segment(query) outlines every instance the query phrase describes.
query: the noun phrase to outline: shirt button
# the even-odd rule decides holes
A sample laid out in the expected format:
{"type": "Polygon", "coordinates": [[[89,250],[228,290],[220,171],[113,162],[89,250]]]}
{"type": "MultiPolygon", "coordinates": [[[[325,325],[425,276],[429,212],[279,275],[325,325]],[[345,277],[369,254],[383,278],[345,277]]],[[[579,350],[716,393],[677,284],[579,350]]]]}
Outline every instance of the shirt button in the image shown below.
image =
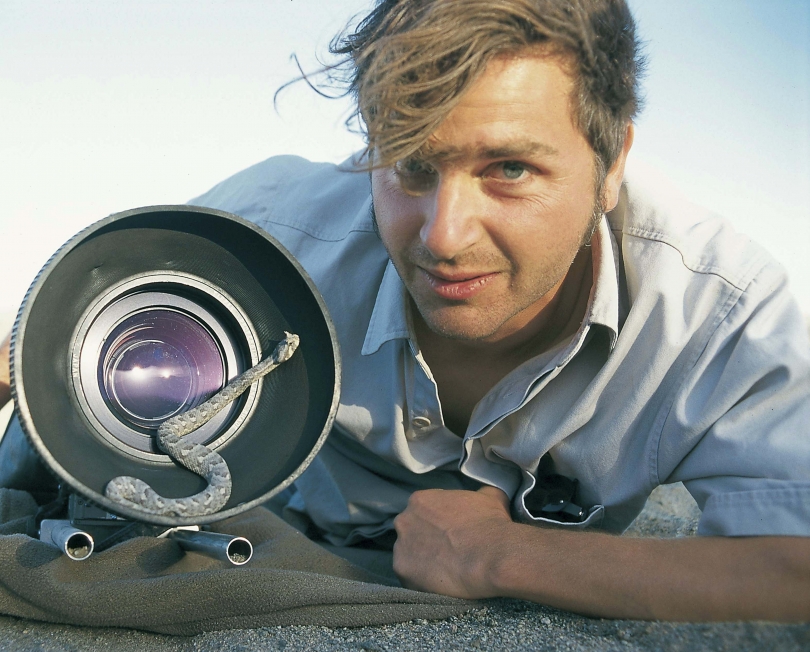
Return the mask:
{"type": "Polygon", "coordinates": [[[432,424],[429,418],[422,416],[418,416],[413,418],[412,423],[415,428],[422,429],[429,427],[432,424]]]}

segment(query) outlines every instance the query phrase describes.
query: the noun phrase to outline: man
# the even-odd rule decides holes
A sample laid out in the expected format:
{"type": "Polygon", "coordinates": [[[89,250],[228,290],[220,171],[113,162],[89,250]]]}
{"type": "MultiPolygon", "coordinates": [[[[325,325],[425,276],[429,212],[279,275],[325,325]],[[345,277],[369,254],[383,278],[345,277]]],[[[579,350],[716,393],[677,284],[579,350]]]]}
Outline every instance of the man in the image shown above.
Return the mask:
{"type": "Polygon", "coordinates": [[[287,157],[269,160],[226,181],[193,202],[241,214],[274,234],[297,256],[322,291],[338,330],[343,360],[342,398],[333,433],[285,506],[285,515],[313,534],[339,545],[386,543],[395,530],[394,568],[406,586],[465,597],[514,596],[594,615],[635,618],[800,620],[810,618],[810,450],[807,433],[810,348],[796,307],[787,295],[783,275],[767,255],[718,220],[692,207],[652,202],[631,180],[623,184],[625,162],[632,143],[638,66],[632,20],[622,0],[386,0],[336,49],[351,62],[349,83],[368,131],[368,156],[338,168],[287,157]],[[703,509],[699,538],[664,541],[614,537],[635,518],[654,485],[682,480],[703,509]],[[568,492],[550,501],[548,490],[568,492]]]}

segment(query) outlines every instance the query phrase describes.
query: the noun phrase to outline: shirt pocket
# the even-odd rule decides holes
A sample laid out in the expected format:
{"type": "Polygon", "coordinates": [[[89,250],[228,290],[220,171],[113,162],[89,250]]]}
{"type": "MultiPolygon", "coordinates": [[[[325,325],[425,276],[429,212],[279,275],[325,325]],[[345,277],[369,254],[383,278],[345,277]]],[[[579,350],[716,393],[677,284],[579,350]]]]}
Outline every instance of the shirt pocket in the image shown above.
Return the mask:
{"type": "Polygon", "coordinates": [[[600,504],[591,506],[585,510],[587,513],[583,520],[571,522],[556,519],[552,516],[547,517],[534,515],[527,506],[527,498],[537,485],[537,480],[533,474],[522,468],[523,481],[520,489],[513,500],[513,517],[520,522],[542,527],[550,527],[566,529],[577,529],[598,528],[603,523],[605,507],[600,504]]]}

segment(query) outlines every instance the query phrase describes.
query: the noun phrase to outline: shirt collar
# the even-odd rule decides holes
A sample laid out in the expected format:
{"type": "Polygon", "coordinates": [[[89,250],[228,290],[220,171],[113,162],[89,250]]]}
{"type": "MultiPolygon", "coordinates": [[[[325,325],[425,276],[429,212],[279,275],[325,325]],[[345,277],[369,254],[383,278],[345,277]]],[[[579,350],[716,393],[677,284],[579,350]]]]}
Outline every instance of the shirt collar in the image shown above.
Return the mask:
{"type": "Polygon", "coordinates": [[[618,336],[619,326],[619,256],[618,245],[610,229],[607,218],[603,216],[599,222],[591,241],[593,274],[593,281],[587,309],[584,324],[599,324],[608,328],[610,332],[610,346],[612,350],[618,336]]]}
{"type": "MultiPolygon", "coordinates": [[[[610,346],[614,346],[618,333],[619,312],[618,267],[618,246],[610,230],[607,219],[603,217],[599,222],[591,242],[592,252],[593,281],[583,326],[597,324],[607,327],[611,333],[610,346]]],[[[394,339],[407,339],[410,335],[407,291],[391,261],[389,259],[381,282],[361,353],[366,356],[376,353],[384,343],[394,339]]]]}
{"type": "Polygon", "coordinates": [[[410,334],[408,322],[408,308],[407,291],[392,263],[389,259],[381,282],[361,353],[363,355],[370,355],[376,353],[384,343],[394,339],[408,338],[410,334]]]}

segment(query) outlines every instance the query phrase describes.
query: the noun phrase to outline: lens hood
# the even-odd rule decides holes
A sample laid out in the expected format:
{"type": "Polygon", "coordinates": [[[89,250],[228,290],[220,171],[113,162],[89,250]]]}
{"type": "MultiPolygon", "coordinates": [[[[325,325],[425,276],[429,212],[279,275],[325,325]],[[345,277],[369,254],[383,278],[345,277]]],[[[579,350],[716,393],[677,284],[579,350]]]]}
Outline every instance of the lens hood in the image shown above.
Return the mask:
{"type": "Polygon", "coordinates": [[[230,517],[269,500],[301,474],[321,447],[333,423],[340,391],[340,359],[334,328],[323,299],[302,267],[272,236],[242,218],[219,210],[184,205],[144,207],[114,214],[81,231],[58,250],[38,274],[25,297],[13,328],[11,350],[11,382],[18,420],[34,450],[65,487],[110,512],[134,520],[169,526],[204,524],[230,517]],[[233,478],[232,496],[221,512],[192,518],[151,515],[118,505],[104,496],[104,487],[112,478],[123,475],[141,478],[166,497],[186,497],[204,489],[206,481],[172,462],[155,447],[152,419],[194,403],[196,387],[216,376],[226,382],[270,353],[287,330],[300,336],[301,345],[293,357],[262,380],[206,430],[188,435],[214,449],[227,461],[233,478]],[[143,359],[162,356],[163,366],[154,366],[150,386],[167,388],[165,396],[144,395],[138,384],[143,359]]]}

